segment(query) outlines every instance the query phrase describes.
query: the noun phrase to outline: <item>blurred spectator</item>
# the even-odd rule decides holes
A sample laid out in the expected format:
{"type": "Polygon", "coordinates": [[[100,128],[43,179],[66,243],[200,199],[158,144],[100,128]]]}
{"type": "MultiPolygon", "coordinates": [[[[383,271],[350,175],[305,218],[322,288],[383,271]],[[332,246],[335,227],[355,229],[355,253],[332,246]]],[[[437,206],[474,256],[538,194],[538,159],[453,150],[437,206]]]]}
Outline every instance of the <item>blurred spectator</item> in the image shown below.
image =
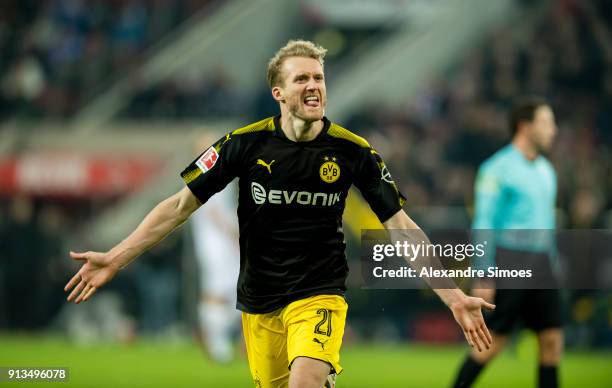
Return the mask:
{"type": "Polygon", "coordinates": [[[44,73],[42,65],[36,56],[31,53],[24,55],[17,59],[7,71],[1,81],[1,88],[3,97],[1,102],[5,109],[26,117],[34,117],[38,116],[36,104],[38,100],[41,96],[46,86],[46,77],[44,73]]]}
{"type": "Polygon", "coordinates": [[[178,320],[180,265],[182,239],[180,234],[173,234],[147,253],[135,266],[133,274],[135,278],[139,292],[140,308],[140,322],[143,333],[150,335],[161,335],[168,334],[178,320]]]}
{"type": "Polygon", "coordinates": [[[44,284],[45,273],[41,258],[45,253],[40,244],[42,234],[34,218],[34,204],[30,199],[24,196],[17,196],[10,202],[7,221],[2,235],[0,252],[2,252],[2,272],[3,278],[1,283],[4,287],[3,294],[5,298],[6,321],[9,328],[34,329],[42,326],[45,316],[44,294],[40,287],[34,285],[44,284]]]}
{"type": "Polygon", "coordinates": [[[52,204],[45,204],[40,210],[38,214],[38,226],[40,230],[40,240],[37,244],[41,252],[40,261],[42,276],[41,282],[37,284],[37,288],[41,294],[41,303],[43,307],[45,323],[49,323],[58,312],[64,304],[66,298],[63,288],[66,282],[66,275],[69,271],[69,264],[73,264],[67,258],[68,250],[65,245],[65,235],[68,228],[66,216],[62,209],[58,205],[52,204]]]}

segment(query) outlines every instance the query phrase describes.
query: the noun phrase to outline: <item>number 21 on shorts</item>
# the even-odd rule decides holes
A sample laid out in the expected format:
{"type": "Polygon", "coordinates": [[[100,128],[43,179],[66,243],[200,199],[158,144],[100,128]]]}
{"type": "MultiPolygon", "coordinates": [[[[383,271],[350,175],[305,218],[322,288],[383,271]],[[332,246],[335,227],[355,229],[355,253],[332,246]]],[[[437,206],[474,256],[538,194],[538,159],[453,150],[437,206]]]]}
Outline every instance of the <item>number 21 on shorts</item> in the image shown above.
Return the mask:
{"type": "Polygon", "coordinates": [[[327,337],[331,336],[332,330],[332,320],[331,322],[332,315],[332,311],[328,309],[320,309],[316,311],[318,315],[321,315],[321,320],[316,324],[314,329],[314,333],[329,336],[327,337]]]}

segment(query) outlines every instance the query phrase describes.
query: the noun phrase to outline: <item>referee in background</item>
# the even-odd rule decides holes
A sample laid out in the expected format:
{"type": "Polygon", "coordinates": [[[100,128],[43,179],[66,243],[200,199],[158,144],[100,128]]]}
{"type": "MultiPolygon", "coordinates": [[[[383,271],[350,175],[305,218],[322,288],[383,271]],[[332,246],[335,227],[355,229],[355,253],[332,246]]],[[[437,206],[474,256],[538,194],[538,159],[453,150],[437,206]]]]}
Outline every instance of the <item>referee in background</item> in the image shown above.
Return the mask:
{"type": "MultiPolygon", "coordinates": [[[[494,266],[506,269],[532,269],[535,278],[527,281],[517,279],[477,280],[474,285],[473,295],[494,303],[497,307],[486,320],[494,339],[491,348],[482,352],[472,351],[464,361],[454,383],[454,387],[470,387],[486,365],[502,350],[514,328],[519,324],[534,331],[537,335],[539,347],[539,387],[558,387],[558,367],[562,353],[563,343],[560,294],[554,275],[557,264],[554,253],[555,208],[557,185],[555,172],[552,165],[543,155],[549,151],[557,131],[553,111],[546,101],[538,97],[528,97],[517,101],[513,106],[509,116],[509,122],[512,133],[512,141],[483,163],[478,172],[475,188],[475,213],[473,228],[477,237],[493,236],[495,256],[491,255],[476,259],[475,264],[484,270],[494,266]]],[[[489,237],[488,248],[492,247],[489,237]]]]}

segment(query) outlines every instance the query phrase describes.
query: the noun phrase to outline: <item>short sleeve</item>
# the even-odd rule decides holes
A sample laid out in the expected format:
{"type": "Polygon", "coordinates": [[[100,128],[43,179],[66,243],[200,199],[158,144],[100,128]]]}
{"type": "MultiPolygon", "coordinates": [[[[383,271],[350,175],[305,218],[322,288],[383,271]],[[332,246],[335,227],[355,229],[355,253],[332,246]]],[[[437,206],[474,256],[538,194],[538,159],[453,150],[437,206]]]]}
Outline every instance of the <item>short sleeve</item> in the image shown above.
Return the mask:
{"type": "Polygon", "coordinates": [[[406,199],[400,192],[387,167],[378,153],[373,149],[368,147],[360,149],[360,155],[355,181],[355,185],[360,191],[380,221],[384,223],[401,209],[406,199]]]}
{"type": "Polygon", "coordinates": [[[500,207],[500,202],[502,194],[502,184],[499,178],[493,169],[487,165],[479,169],[475,182],[475,207],[473,225],[473,229],[494,229],[495,225],[496,213],[500,207]]]}
{"type": "Polygon", "coordinates": [[[181,177],[185,183],[201,203],[205,203],[214,194],[222,190],[238,175],[240,156],[240,142],[238,137],[227,134],[207,149],[201,154],[181,172],[181,177]]]}

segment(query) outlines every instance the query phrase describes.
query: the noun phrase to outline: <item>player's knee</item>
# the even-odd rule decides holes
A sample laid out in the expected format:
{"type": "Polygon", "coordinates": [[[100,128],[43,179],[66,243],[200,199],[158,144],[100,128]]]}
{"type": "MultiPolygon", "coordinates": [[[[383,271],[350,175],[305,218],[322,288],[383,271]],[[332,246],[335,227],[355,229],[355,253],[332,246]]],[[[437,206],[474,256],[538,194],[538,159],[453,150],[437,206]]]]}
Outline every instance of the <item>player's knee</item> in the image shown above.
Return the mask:
{"type": "Polygon", "coordinates": [[[482,365],[486,364],[492,360],[498,353],[497,351],[493,351],[493,349],[488,349],[490,350],[484,350],[480,352],[477,350],[472,350],[471,355],[472,359],[476,361],[478,363],[482,365]]]}
{"type": "Polygon", "coordinates": [[[289,381],[289,388],[320,388],[324,386],[326,379],[330,372],[330,365],[320,360],[311,359],[306,357],[297,357],[292,364],[289,381]]]}
{"type": "Polygon", "coordinates": [[[538,336],[539,344],[539,353],[540,363],[544,365],[557,365],[561,358],[563,347],[563,337],[561,331],[557,329],[541,332],[538,336]]]}

